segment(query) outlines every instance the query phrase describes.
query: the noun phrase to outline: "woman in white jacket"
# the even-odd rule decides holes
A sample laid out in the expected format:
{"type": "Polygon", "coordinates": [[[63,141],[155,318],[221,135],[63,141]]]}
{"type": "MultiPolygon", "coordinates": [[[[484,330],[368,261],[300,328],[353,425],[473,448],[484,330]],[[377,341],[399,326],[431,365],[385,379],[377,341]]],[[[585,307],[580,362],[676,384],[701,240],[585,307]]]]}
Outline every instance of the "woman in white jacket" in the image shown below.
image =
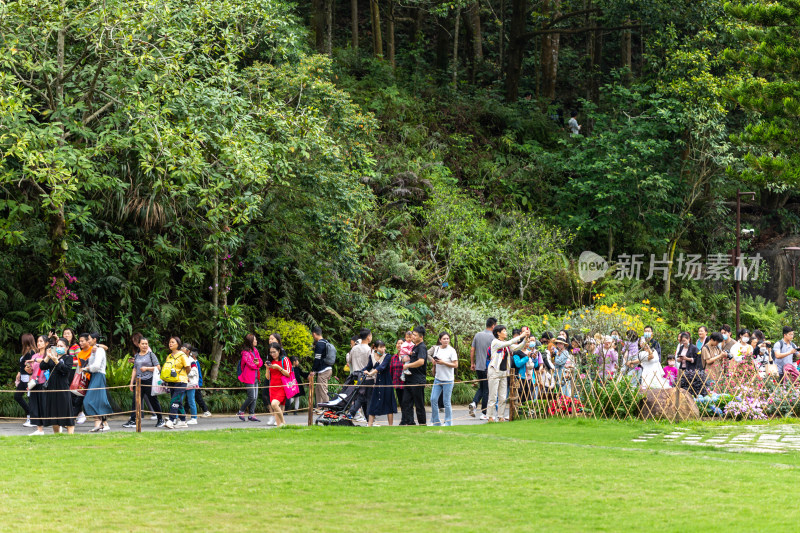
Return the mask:
{"type": "Polygon", "coordinates": [[[522,334],[510,340],[507,340],[508,333],[506,327],[498,324],[493,330],[494,339],[491,345],[491,360],[487,367],[487,373],[489,392],[489,401],[488,410],[490,423],[495,421],[494,415],[497,411],[499,421],[505,421],[505,414],[507,394],[507,382],[508,370],[511,365],[510,359],[512,354],[524,346],[530,336],[530,331],[526,328],[522,334]]]}

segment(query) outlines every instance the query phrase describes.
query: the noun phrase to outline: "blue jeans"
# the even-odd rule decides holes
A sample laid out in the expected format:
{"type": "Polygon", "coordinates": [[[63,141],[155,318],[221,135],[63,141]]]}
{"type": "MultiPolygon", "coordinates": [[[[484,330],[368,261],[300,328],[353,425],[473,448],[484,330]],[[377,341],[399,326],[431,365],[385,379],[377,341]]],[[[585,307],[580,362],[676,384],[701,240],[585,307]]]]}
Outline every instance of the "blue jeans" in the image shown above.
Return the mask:
{"type": "MultiPolygon", "coordinates": [[[[178,418],[178,414],[183,411],[183,406],[182,406],[187,390],[186,391],[187,384],[178,382],[179,383],[170,383],[171,402],[170,411],[170,420],[174,423],[178,418]]],[[[181,420],[185,422],[185,416],[180,416],[181,420]]]]}
{"type": "Polygon", "coordinates": [[[450,381],[441,381],[435,378],[431,393],[431,402],[432,410],[431,417],[433,426],[441,426],[438,405],[440,396],[443,396],[443,400],[445,411],[445,426],[452,426],[452,417],[451,398],[454,382],[450,381]]]}
{"type": "Polygon", "coordinates": [[[186,394],[187,400],[188,398],[189,407],[192,419],[197,419],[197,408],[195,400],[195,393],[197,389],[191,388],[193,389],[187,389],[186,394]]]}

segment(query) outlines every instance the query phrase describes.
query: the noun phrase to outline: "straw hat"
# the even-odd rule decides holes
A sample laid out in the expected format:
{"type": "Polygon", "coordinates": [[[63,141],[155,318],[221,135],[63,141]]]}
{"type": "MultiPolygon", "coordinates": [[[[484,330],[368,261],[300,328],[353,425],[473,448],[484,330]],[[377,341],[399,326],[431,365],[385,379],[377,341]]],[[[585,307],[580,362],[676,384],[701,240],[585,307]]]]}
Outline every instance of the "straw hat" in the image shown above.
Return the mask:
{"type": "Polygon", "coordinates": [[[603,338],[603,342],[606,343],[612,343],[614,342],[613,338],[609,335],[607,335],[603,338]]]}
{"type": "Polygon", "coordinates": [[[563,337],[559,337],[555,339],[554,343],[561,343],[565,345],[569,344],[568,343],[568,341],[563,337]]]}

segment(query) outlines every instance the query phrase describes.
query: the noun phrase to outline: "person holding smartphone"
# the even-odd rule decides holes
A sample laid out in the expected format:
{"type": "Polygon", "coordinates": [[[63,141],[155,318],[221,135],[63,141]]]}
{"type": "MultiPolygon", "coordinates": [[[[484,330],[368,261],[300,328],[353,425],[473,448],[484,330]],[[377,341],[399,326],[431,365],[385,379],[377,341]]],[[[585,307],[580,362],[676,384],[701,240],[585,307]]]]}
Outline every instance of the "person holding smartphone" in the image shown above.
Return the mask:
{"type": "Polygon", "coordinates": [[[51,372],[47,381],[48,395],[45,408],[44,426],[51,426],[54,433],[60,433],[64,427],[70,435],[74,433],[75,420],[72,405],[71,394],[69,390],[70,383],[69,376],[72,370],[73,357],[68,354],[69,343],[65,338],[60,338],[55,345],[48,348],[45,359],[40,365],[40,369],[51,372]]]}

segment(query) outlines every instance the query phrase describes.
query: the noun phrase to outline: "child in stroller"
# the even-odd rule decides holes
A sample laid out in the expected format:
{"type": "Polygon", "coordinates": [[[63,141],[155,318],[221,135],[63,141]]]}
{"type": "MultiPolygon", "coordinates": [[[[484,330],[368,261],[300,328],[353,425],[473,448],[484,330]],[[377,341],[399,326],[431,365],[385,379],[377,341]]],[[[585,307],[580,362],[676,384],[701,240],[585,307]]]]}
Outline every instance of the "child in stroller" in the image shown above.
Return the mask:
{"type": "Polygon", "coordinates": [[[354,425],[349,415],[349,411],[360,388],[357,381],[361,372],[357,372],[349,376],[342,385],[340,391],[327,402],[318,404],[318,407],[324,411],[318,417],[315,422],[318,425],[335,425],[352,426],[354,425]]]}

